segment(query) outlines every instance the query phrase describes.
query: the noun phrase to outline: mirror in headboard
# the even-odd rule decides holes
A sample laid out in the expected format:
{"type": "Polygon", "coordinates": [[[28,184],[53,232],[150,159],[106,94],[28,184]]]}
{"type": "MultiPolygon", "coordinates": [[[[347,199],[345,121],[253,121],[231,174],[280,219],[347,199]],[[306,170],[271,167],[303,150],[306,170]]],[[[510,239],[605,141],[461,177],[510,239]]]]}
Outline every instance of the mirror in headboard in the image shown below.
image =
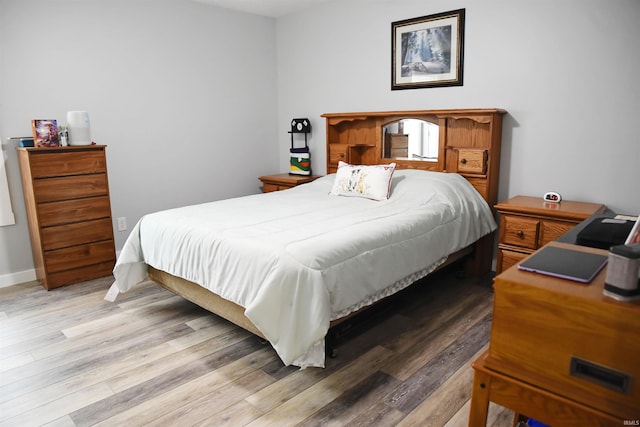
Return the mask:
{"type": "Polygon", "coordinates": [[[435,116],[432,120],[408,118],[395,120],[382,126],[383,142],[383,146],[382,157],[386,159],[395,159],[425,161],[436,162],[438,159],[439,135],[439,125],[435,116]]]}
{"type": "Polygon", "coordinates": [[[497,202],[498,180],[502,123],[502,116],[507,112],[500,109],[453,109],[449,110],[420,110],[381,112],[329,113],[321,115],[326,119],[326,145],[327,173],[335,173],[339,161],[355,164],[376,164],[396,162],[398,168],[407,168],[459,173],[471,183],[491,206],[497,202]]]}

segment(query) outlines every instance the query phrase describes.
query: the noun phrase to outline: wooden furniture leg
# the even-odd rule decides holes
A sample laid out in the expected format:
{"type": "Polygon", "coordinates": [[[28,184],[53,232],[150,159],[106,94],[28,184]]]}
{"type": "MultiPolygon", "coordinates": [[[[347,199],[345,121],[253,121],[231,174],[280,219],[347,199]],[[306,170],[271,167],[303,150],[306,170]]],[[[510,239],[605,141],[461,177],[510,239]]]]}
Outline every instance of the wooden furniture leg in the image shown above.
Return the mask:
{"type": "Polygon", "coordinates": [[[485,427],[487,421],[489,402],[489,394],[491,382],[491,376],[484,372],[475,369],[474,376],[469,421],[469,427],[485,427]]]}
{"type": "Polygon", "coordinates": [[[512,377],[500,373],[485,366],[485,360],[488,355],[488,350],[473,362],[474,375],[469,422],[469,427],[486,427],[489,401],[510,409],[517,414],[530,414],[541,422],[556,427],[617,427],[623,424],[623,420],[597,410],[580,403],[536,387],[512,377]]]}

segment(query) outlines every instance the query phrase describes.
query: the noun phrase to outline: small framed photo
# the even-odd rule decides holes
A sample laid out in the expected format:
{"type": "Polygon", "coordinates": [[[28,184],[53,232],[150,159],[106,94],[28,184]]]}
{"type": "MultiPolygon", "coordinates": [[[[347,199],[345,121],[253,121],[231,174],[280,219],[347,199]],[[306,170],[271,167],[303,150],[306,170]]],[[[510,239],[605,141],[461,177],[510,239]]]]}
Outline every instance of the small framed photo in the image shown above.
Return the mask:
{"type": "Polygon", "coordinates": [[[34,141],[34,147],[60,147],[57,120],[51,119],[35,119],[30,122],[32,122],[32,130],[34,141]]]}
{"type": "Polygon", "coordinates": [[[640,216],[639,216],[636,221],[632,229],[625,242],[626,245],[630,245],[633,244],[640,243],[640,216]]]}
{"type": "Polygon", "coordinates": [[[465,8],[416,18],[392,22],[392,90],[424,88],[447,86],[463,86],[464,34],[465,8]]]}

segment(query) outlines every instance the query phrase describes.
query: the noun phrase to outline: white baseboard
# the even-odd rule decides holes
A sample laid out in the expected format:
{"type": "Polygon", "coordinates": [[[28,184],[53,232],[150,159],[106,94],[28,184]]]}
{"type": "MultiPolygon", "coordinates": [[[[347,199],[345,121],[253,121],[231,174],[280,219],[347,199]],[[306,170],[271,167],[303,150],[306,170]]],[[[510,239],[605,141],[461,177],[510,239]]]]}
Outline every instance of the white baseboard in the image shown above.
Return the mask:
{"type": "Polygon", "coordinates": [[[0,275],[0,288],[6,287],[18,284],[32,281],[37,280],[36,276],[35,269],[28,270],[4,275],[0,275]]]}

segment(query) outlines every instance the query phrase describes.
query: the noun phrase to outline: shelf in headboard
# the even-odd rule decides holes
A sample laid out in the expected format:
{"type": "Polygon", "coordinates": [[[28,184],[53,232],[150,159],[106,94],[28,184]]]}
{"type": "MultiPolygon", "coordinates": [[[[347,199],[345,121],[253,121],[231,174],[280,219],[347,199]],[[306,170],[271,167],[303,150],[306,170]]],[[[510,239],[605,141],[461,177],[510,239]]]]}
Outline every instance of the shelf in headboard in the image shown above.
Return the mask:
{"type": "Polygon", "coordinates": [[[334,173],[340,160],[354,164],[375,164],[396,162],[398,168],[409,168],[458,173],[468,179],[492,207],[497,201],[502,125],[502,117],[507,111],[500,109],[447,109],[445,110],[423,110],[335,113],[327,113],[322,115],[326,120],[327,173],[334,173]],[[383,153],[383,125],[405,118],[420,119],[439,124],[438,161],[430,161],[384,158],[383,153]]]}

